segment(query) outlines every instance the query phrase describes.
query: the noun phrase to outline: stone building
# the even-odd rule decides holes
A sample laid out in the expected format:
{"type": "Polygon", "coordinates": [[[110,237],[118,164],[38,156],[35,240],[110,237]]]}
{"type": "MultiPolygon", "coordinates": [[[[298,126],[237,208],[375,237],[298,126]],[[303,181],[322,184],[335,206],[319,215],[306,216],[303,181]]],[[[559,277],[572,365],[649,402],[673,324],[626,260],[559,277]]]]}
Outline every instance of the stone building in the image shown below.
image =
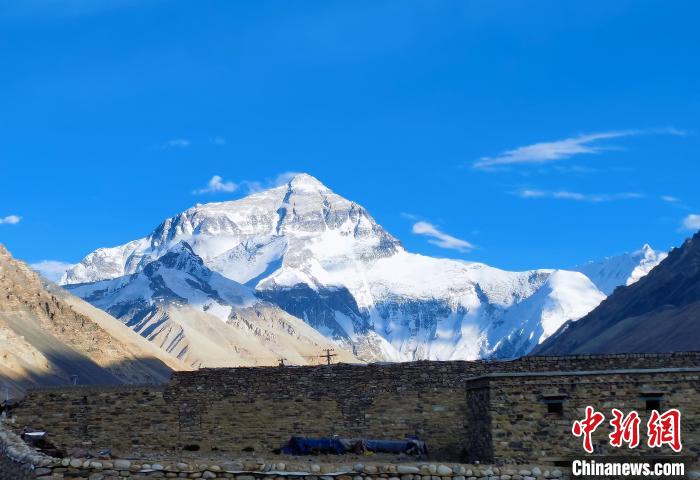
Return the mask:
{"type": "Polygon", "coordinates": [[[76,447],[97,451],[109,448],[116,457],[147,458],[239,458],[246,455],[274,456],[291,436],[334,436],[391,439],[418,437],[428,444],[430,460],[442,462],[478,462],[497,465],[536,464],[564,467],[576,458],[622,454],[662,460],[675,457],[695,464],[700,454],[700,353],[551,357],[527,357],[512,361],[480,362],[421,362],[389,364],[213,369],[175,373],[166,386],[73,387],[34,389],[11,412],[12,427],[16,432],[28,427],[46,431],[53,444],[67,451],[76,447]],[[678,454],[667,447],[650,449],[645,445],[619,452],[608,444],[609,418],[594,434],[595,453],[587,455],[571,432],[573,421],[582,418],[587,405],[610,416],[611,408],[639,413],[643,428],[652,410],[678,409],[683,413],[682,433],[684,449],[678,454]]]}

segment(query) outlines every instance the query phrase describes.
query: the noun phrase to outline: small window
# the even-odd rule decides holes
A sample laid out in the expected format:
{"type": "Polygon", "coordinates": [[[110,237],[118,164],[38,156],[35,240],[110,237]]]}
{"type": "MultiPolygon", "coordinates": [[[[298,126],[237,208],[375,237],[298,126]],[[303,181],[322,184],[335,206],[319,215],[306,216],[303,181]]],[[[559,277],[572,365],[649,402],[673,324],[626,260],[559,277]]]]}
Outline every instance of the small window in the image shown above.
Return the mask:
{"type": "Polygon", "coordinates": [[[560,415],[563,413],[563,405],[566,398],[569,397],[565,394],[558,393],[545,395],[542,398],[543,403],[547,406],[547,413],[551,414],[560,415]]]}
{"type": "Polygon", "coordinates": [[[646,411],[650,411],[655,410],[659,411],[661,408],[661,404],[663,396],[663,392],[644,392],[641,396],[641,398],[644,402],[646,411]]]}

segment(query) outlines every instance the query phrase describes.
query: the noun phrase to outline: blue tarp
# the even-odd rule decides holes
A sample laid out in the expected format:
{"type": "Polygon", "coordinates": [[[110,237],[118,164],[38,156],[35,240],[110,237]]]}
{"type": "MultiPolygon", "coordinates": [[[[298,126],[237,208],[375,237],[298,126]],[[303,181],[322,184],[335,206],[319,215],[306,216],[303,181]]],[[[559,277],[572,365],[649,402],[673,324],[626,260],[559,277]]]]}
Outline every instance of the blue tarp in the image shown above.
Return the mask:
{"type": "Polygon", "coordinates": [[[427,448],[424,442],[416,439],[391,440],[358,439],[331,437],[311,438],[294,436],[283,449],[283,453],[294,455],[329,454],[337,454],[370,452],[383,453],[418,455],[427,455],[427,448]]]}

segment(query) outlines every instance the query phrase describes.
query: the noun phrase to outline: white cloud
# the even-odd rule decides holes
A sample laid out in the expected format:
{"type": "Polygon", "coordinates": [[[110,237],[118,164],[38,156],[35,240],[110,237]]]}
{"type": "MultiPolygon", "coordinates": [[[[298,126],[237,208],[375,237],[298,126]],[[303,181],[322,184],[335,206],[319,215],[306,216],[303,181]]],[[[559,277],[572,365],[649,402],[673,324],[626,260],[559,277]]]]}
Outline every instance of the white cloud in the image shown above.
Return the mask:
{"type": "Polygon", "coordinates": [[[267,179],[263,181],[258,181],[244,180],[240,182],[246,188],[248,193],[255,193],[282,185],[288,183],[291,179],[300,174],[300,172],[296,172],[288,171],[289,172],[284,172],[271,179],[267,179]]]}
{"type": "Polygon", "coordinates": [[[665,202],[670,203],[676,203],[680,202],[680,199],[676,197],[667,195],[663,195],[659,198],[665,202]]]}
{"type": "Polygon", "coordinates": [[[220,136],[216,136],[209,139],[209,141],[210,143],[218,146],[222,146],[226,144],[226,139],[220,136]]]}
{"type": "Polygon", "coordinates": [[[608,131],[590,134],[586,134],[555,141],[537,143],[505,151],[495,156],[484,156],[474,163],[474,168],[481,169],[487,169],[500,166],[519,164],[542,164],[564,160],[576,155],[585,154],[596,154],[613,147],[602,146],[598,142],[602,140],[648,134],[683,136],[687,132],[671,127],[656,129],[608,131]]]}
{"type": "Polygon", "coordinates": [[[588,194],[563,190],[552,191],[542,190],[524,189],[512,193],[522,198],[547,198],[580,201],[596,203],[623,200],[639,199],[644,197],[643,193],[631,192],[604,194],[588,194]]]}
{"type": "Polygon", "coordinates": [[[0,217],[0,224],[17,224],[21,221],[21,217],[16,215],[8,215],[10,216],[0,217]]]}
{"type": "Polygon", "coordinates": [[[696,214],[690,214],[683,219],[682,226],[682,230],[695,231],[700,230],[700,215],[696,214]]]}
{"type": "Polygon", "coordinates": [[[66,262],[51,260],[42,260],[44,261],[37,262],[30,265],[32,269],[38,272],[45,278],[54,282],[58,282],[65,272],[74,265],[66,262]]]}
{"type": "Polygon", "coordinates": [[[190,146],[191,146],[191,141],[188,139],[172,139],[162,144],[162,148],[164,149],[175,148],[186,148],[190,146]]]}
{"type": "Polygon", "coordinates": [[[239,187],[239,185],[233,182],[229,181],[224,181],[222,177],[218,175],[214,175],[209,181],[206,188],[198,189],[193,191],[193,194],[204,194],[222,192],[232,192],[236,191],[239,187]]]}
{"type": "Polygon", "coordinates": [[[414,224],[412,228],[412,233],[429,237],[429,243],[436,245],[442,248],[456,250],[462,252],[467,252],[474,249],[476,247],[468,241],[454,237],[441,231],[436,227],[430,223],[423,221],[419,221],[414,224]]]}

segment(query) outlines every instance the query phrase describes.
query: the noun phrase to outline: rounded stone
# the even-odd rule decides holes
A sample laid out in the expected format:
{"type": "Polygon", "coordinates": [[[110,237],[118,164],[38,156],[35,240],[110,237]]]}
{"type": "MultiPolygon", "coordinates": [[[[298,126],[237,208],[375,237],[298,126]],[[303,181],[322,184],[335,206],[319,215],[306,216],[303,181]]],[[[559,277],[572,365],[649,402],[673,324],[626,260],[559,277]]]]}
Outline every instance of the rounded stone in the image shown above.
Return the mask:
{"type": "Polygon", "coordinates": [[[449,467],[445,465],[441,465],[437,466],[437,474],[440,476],[447,476],[452,474],[453,472],[452,468],[449,467]]]}
{"type": "Polygon", "coordinates": [[[123,459],[118,459],[113,461],[114,468],[117,470],[128,470],[131,466],[131,461],[123,459]]]}

